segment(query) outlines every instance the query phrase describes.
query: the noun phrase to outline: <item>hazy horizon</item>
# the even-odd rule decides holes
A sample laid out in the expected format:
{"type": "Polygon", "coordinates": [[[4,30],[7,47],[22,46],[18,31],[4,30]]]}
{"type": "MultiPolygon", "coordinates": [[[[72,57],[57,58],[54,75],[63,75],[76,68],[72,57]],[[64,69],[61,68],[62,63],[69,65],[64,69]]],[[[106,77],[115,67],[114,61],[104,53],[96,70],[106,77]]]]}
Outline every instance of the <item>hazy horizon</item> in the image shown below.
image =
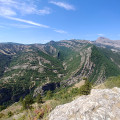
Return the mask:
{"type": "MultiPolygon", "coordinates": [[[[55,41],[57,40],[49,40],[48,42],[44,43],[39,43],[41,42],[37,43],[22,43],[10,42],[0,42],[0,43],[7,44],[5,43],[14,44],[22,44],[26,45],[35,44],[46,44],[50,42],[51,41],[60,42],[58,41],[71,40],[82,40],[91,41],[95,41],[99,38],[100,38],[99,36],[96,40],[92,40],[80,39],[69,39],[59,40],[55,41]]],[[[111,40],[112,40],[112,39],[105,37],[104,38],[111,40]]],[[[114,41],[114,40],[113,39],[113,41],[114,41]]],[[[115,41],[116,41],[116,40],[115,39],[115,41]]]]}

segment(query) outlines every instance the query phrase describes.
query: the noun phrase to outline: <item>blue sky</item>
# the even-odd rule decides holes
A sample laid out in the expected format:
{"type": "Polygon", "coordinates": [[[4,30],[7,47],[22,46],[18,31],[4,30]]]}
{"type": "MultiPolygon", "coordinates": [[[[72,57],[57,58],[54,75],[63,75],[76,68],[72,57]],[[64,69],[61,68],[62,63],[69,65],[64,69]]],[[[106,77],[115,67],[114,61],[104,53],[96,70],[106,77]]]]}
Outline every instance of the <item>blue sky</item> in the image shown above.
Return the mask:
{"type": "Polygon", "coordinates": [[[120,0],[0,0],[0,42],[14,42],[27,44],[36,43],[45,43],[50,41],[51,40],[57,41],[60,40],[78,39],[95,40],[99,37],[102,36],[107,37],[114,40],[120,40],[120,0]]]}

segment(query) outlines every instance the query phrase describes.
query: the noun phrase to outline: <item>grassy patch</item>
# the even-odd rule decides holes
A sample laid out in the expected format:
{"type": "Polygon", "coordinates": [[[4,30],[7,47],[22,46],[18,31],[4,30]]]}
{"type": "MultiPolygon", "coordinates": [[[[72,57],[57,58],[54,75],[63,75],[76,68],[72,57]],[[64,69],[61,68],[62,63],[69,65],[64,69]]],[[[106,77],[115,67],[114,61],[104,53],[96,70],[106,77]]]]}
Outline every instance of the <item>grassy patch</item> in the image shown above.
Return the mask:
{"type": "Polygon", "coordinates": [[[105,85],[107,88],[120,87],[120,76],[116,76],[118,77],[111,77],[106,80],[105,85]]]}

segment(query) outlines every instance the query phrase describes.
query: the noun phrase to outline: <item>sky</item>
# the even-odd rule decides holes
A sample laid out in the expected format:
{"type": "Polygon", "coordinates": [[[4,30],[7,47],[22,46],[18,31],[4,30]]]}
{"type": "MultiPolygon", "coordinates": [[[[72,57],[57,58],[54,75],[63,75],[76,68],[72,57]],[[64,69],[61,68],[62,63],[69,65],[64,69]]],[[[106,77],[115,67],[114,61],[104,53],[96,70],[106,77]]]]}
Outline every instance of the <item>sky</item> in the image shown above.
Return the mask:
{"type": "Polygon", "coordinates": [[[96,40],[98,37],[103,36],[101,37],[106,37],[113,40],[120,40],[120,0],[0,0],[0,42],[11,42],[27,44],[37,43],[41,43],[43,44],[48,42],[52,40],[56,41],[63,40],[77,39],[92,40],[96,40]]]}

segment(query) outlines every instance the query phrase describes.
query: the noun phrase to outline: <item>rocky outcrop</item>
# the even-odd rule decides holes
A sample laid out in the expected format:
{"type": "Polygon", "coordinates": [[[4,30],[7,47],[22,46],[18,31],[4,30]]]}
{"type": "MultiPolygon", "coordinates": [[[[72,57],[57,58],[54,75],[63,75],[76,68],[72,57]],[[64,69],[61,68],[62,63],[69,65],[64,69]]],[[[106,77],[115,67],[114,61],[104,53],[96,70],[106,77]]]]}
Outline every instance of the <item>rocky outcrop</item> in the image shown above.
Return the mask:
{"type": "Polygon", "coordinates": [[[70,103],[69,103],[62,105],[58,106],[51,112],[49,116],[49,120],[119,120],[120,118],[120,88],[114,88],[112,89],[94,89],[92,90],[90,95],[86,96],[82,96],[75,100],[70,103]]]}
{"type": "Polygon", "coordinates": [[[55,89],[60,87],[60,83],[59,82],[57,83],[52,82],[54,83],[48,83],[42,86],[36,88],[34,91],[33,97],[35,97],[39,94],[43,95],[45,92],[51,90],[49,91],[54,91],[55,89]]]}

